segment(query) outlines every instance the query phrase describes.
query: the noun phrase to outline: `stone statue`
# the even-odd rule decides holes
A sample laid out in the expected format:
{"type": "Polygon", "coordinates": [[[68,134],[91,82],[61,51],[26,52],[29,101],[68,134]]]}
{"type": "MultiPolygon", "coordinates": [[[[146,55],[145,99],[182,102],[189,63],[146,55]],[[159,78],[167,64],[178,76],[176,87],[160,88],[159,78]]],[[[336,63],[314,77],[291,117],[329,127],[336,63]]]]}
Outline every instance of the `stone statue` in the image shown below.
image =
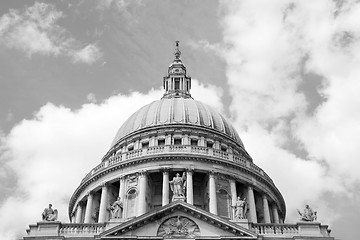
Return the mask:
{"type": "Polygon", "coordinates": [[[234,219],[245,219],[246,205],[246,198],[242,199],[238,196],[234,206],[233,207],[235,211],[234,215],[234,219]]]}
{"type": "Polygon", "coordinates": [[[171,189],[173,193],[173,200],[177,198],[179,199],[181,198],[185,198],[186,179],[186,175],[184,171],[182,176],[181,178],[179,173],[176,173],[176,175],[173,179],[173,180],[169,182],[170,184],[171,189]]]}
{"type": "Polygon", "coordinates": [[[317,212],[312,210],[309,206],[310,205],[306,205],[304,210],[302,214],[299,210],[297,210],[300,216],[300,220],[305,221],[316,221],[317,219],[317,212]]]}
{"type": "Polygon", "coordinates": [[[114,218],[121,218],[122,216],[123,204],[120,197],[118,197],[116,201],[114,201],[112,205],[108,208],[111,214],[111,218],[113,219],[114,218]]]}
{"type": "Polygon", "coordinates": [[[58,216],[58,212],[57,209],[52,209],[52,204],[49,204],[49,207],[44,209],[43,213],[42,214],[42,220],[45,221],[56,221],[58,216]]]}

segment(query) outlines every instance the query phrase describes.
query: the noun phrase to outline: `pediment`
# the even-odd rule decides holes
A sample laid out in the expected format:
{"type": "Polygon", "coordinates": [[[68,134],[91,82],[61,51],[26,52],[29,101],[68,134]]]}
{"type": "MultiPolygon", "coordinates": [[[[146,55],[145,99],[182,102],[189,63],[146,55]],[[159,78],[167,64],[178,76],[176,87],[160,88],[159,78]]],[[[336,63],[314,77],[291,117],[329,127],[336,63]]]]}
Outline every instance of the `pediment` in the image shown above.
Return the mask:
{"type": "Polygon", "coordinates": [[[201,237],[202,238],[207,237],[221,239],[221,237],[228,239],[257,239],[257,234],[247,229],[227,220],[182,201],[177,201],[142,215],[105,231],[95,239],[124,239],[145,238],[151,239],[186,238],[188,239],[201,237]]]}

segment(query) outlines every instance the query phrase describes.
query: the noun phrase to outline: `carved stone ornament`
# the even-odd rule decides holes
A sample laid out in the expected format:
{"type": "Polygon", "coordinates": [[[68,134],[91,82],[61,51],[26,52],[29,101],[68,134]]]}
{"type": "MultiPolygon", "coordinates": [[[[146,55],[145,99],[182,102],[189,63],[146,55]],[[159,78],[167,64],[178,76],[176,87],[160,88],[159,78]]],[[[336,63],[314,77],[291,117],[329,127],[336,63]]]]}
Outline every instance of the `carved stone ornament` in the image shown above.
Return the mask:
{"type": "Polygon", "coordinates": [[[186,217],[180,216],[176,216],[178,217],[172,217],[164,221],[160,226],[158,230],[157,235],[165,238],[194,238],[198,236],[200,236],[200,232],[199,228],[195,222],[190,219],[186,217]]]}

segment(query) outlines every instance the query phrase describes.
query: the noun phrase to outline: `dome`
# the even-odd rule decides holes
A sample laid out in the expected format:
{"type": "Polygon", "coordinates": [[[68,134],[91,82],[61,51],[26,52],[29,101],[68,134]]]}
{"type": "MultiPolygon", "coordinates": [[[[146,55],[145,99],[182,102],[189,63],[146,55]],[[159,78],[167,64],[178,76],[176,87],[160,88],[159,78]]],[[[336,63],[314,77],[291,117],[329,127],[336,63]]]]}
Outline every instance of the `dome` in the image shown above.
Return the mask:
{"type": "Polygon", "coordinates": [[[119,129],[112,143],[112,147],[120,140],[134,132],[139,131],[158,126],[163,127],[180,124],[185,125],[187,124],[192,126],[204,128],[208,130],[214,130],[219,133],[225,134],[243,147],[243,144],[238,134],[234,128],[226,118],[213,108],[203,103],[190,98],[176,97],[172,98],[165,98],[153,102],[143,107],[134,113],[119,129]]]}

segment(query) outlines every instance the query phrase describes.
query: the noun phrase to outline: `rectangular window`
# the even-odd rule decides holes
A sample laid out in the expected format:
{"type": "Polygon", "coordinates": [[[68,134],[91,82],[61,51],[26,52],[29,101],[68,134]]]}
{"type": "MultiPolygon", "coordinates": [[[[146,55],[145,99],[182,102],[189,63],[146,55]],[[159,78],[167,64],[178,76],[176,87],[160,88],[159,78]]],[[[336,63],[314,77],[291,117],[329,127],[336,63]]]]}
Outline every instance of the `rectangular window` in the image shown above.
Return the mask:
{"type": "Polygon", "coordinates": [[[198,140],[196,139],[191,139],[191,145],[193,146],[197,146],[198,144],[198,140]]]}
{"type": "Polygon", "coordinates": [[[164,146],[165,144],[165,139],[159,139],[158,142],[158,146],[164,146]]]}
{"type": "Polygon", "coordinates": [[[180,78],[175,78],[175,90],[180,90],[180,78]]]}
{"type": "Polygon", "coordinates": [[[207,144],[206,144],[208,148],[213,148],[213,143],[211,142],[207,142],[207,144]]]}
{"type": "Polygon", "coordinates": [[[182,142],[180,138],[176,139],[174,139],[174,145],[181,145],[182,142]]]}
{"type": "Polygon", "coordinates": [[[142,144],[142,148],[148,148],[149,146],[149,142],[143,142],[142,144]]]}

